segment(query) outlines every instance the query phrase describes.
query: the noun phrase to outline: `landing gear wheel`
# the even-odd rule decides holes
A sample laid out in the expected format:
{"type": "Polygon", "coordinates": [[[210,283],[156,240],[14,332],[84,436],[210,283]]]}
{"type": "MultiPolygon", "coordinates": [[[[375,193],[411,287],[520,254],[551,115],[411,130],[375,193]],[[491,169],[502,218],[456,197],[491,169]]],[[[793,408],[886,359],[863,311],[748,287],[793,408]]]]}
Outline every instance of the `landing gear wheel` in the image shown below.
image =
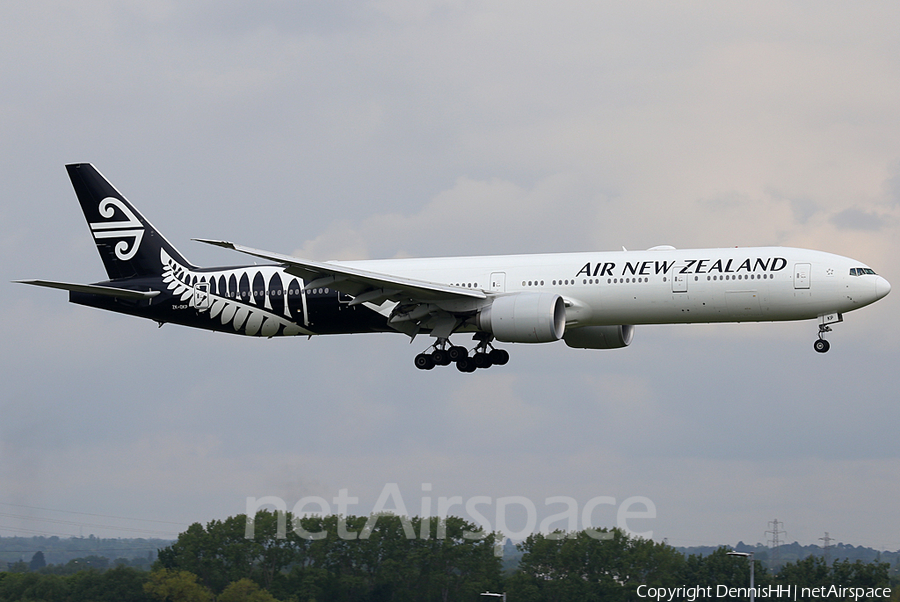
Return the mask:
{"type": "Polygon", "coordinates": [[[450,364],[451,362],[448,351],[441,349],[435,349],[431,354],[434,364],[438,366],[445,366],[450,364]]]}
{"type": "Polygon", "coordinates": [[[447,351],[449,357],[452,362],[458,362],[462,359],[468,357],[468,352],[466,348],[461,346],[451,346],[447,351]]]}
{"type": "Polygon", "coordinates": [[[823,339],[819,339],[814,342],[814,348],[816,352],[823,353],[827,352],[830,348],[830,344],[827,340],[823,339]]]}
{"type": "Polygon", "coordinates": [[[477,368],[489,368],[492,364],[489,354],[482,352],[478,352],[472,358],[474,363],[477,368]]]}
{"type": "Polygon", "coordinates": [[[457,369],[461,372],[475,372],[476,366],[473,359],[465,357],[456,362],[457,369]]]}
{"type": "Polygon", "coordinates": [[[509,354],[506,350],[502,349],[494,349],[490,351],[489,356],[492,365],[505,365],[509,360],[509,354]]]}
{"type": "Polygon", "coordinates": [[[435,364],[433,357],[430,354],[422,353],[415,357],[415,365],[418,369],[425,370],[430,370],[434,368],[435,364]]]}

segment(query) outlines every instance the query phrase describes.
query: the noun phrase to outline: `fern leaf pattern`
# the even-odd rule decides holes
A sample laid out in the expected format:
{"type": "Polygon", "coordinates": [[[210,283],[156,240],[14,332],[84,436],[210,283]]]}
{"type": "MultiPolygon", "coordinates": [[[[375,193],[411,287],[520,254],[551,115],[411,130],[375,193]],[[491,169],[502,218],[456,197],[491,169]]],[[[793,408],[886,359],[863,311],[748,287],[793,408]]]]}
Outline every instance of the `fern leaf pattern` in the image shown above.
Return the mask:
{"type": "Polygon", "coordinates": [[[315,333],[302,327],[292,318],[287,295],[300,295],[303,284],[285,273],[277,266],[258,266],[212,271],[195,272],[176,262],[161,248],[162,279],[172,294],[201,313],[206,313],[210,320],[218,319],[223,327],[230,323],[236,333],[252,336],[283,336],[310,335],[315,333]],[[198,294],[198,283],[206,283],[204,293],[198,294]],[[279,315],[273,305],[281,305],[283,315],[279,315]],[[277,295],[278,302],[273,304],[272,297],[277,295]]]}

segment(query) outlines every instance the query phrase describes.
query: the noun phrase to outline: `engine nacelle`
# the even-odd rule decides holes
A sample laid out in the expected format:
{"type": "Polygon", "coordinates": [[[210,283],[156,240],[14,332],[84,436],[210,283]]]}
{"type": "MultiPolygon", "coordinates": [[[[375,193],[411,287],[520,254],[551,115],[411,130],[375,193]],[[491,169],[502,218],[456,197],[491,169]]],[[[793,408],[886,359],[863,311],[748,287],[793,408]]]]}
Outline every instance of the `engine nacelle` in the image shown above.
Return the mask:
{"type": "Polygon", "coordinates": [[[561,339],[565,332],[565,304],[561,296],[551,293],[519,293],[498,297],[478,314],[477,324],[479,328],[492,334],[500,342],[536,343],[551,342],[561,339]]]}
{"type": "Polygon", "coordinates": [[[625,347],[631,344],[635,327],[631,325],[612,325],[608,326],[587,326],[568,330],[563,337],[568,347],[590,349],[612,349],[625,347]]]}

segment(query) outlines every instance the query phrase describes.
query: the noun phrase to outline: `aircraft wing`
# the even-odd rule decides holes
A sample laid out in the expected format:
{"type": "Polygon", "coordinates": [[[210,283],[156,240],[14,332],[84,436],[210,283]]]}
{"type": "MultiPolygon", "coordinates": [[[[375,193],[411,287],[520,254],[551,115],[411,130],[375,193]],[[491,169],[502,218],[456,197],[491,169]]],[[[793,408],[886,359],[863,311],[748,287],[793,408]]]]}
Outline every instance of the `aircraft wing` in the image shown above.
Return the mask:
{"type": "MultiPolygon", "coordinates": [[[[196,241],[237,251],[282,264],[288,273],[303,279],[307,290],[326,286],[355,297],[349,305],[370,302],[379,304],[389,299],[406,304],[422,305],[442,301],[475,301],[488,298],[483,291],[369,271],[332,263],[308,260],[251,248],[225,241],[195,238],[196,241]]],[[[425,316],[438,313],[434,311],[426,311],[425,316]]]]}

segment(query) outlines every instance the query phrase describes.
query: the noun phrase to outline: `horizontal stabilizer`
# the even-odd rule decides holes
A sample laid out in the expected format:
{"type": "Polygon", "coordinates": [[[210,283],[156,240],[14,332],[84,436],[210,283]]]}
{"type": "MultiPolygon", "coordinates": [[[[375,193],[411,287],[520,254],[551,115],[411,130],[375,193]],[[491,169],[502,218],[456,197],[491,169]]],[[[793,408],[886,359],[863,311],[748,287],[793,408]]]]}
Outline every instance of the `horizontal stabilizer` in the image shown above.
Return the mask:
{"type": "Polygon", "coordinates": [[[114,297],[139,300],[152,298],[160,294],[160,291],[153,290],[149,291],[138,291],[107,286],[82,284],[40,280],[18,280],[13,282],[59,289],[83,293],[105,295],[114,297]]]}

